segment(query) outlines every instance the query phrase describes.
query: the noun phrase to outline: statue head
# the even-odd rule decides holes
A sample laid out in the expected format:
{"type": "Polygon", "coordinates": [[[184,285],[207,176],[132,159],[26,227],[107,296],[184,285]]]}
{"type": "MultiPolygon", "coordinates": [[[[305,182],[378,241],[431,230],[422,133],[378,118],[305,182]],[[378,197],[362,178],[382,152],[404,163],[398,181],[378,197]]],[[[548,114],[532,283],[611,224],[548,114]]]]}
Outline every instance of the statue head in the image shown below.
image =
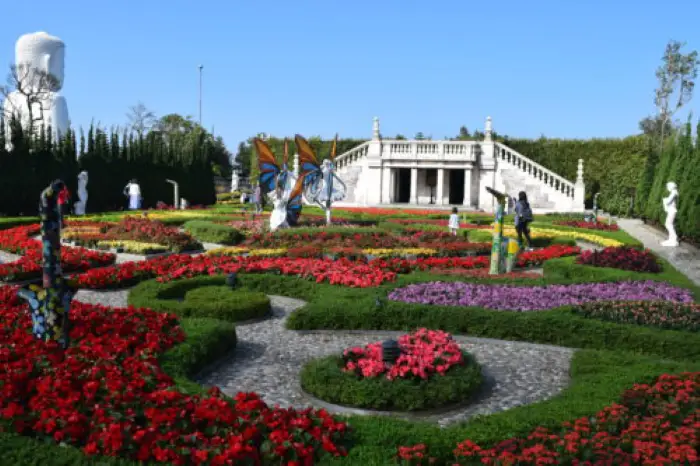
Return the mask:
{"type": "Polygon", "coordinates": [[[64,70],[65,46],[64,42],[57,37],[49,35],[45,32],[38,32],[23,35],[16,41],[15,60],[15,64],[20,72],[26,73],[30,70],[36,70],[50,74],[56,80],[53,91],[57,91],[62,88],[64,79],[64,70]]]}
{"type": "Polygon", "coordinates": [[[677,190],[677,186],[675,182],[669,181],[671,182],[668,182],[666,186],[667,186],[668,191],[673,191],[677,190]]]}

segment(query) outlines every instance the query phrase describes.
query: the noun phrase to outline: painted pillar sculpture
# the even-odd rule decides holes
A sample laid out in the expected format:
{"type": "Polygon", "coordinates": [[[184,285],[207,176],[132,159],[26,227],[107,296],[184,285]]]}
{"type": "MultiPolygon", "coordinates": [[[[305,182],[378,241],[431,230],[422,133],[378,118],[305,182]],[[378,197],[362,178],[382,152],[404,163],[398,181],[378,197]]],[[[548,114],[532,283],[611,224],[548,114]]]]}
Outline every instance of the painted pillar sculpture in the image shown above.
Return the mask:
{"type": "Polygon", "coordinates": [[[69,314],[71,302],[75,293],[68,285],[63,276],[60,261],[61,244],[59,239],[63,221],[58,202],[58,194],[66,185],[60,180],[56,180],[41,193],[40,202],[41,233],[42,249],[42,286],[30,285],[18,291],[18,297],[28,302],[31,313],[34,337],[43,341],[57,340],[64,350],[69,346],[69,314]]]}

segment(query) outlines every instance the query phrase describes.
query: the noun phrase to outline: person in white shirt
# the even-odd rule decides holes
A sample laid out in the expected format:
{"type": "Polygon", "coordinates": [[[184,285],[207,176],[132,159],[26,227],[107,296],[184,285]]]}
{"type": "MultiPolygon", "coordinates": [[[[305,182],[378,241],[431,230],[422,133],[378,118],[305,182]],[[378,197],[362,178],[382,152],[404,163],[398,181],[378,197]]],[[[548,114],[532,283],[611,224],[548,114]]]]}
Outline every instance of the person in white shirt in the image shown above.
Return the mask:
{"type": "Polygon", "coordinates": [[[459,218],[458,213],[458,208],[454,207],[448,221],[448,226],[452,234],[455,236],[457,235],[457,231],[459,230],[460,226],[459,218]]]}
{"type": "Polygon", "coordinates": [[[138,210],[141,206],[141,194],[140,187],[137,182],[136,179],[132,179],[126,186],[124,190],[124,194],[129,198],[129,210],[138,210]]]}

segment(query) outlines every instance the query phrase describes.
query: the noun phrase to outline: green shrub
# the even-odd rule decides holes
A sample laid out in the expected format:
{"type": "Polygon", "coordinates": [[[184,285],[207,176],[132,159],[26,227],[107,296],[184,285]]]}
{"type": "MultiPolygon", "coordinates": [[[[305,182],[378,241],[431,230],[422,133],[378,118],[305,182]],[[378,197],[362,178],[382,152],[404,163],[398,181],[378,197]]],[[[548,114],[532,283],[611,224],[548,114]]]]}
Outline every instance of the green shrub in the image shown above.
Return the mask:
{"type": "Polygon", "coordinates": [[[465,365],[454,366],[447,371],[444,376],[435,375],[425,380],[407,379],[397,378],[390,381],[384,376],[369,378],[359,378],[354,374],[343,372],[344,363],[342,357],[332,356],[311,361],[305,365],[301,372],[301,386],[305,391],[322,400],[335,404],[376,410],[399,411],[412,411],[436,408],[469,400],[482,384],[481,368],[472,356],[464,351],[465,365]]]}
{"type": "Polygon", "coordinates": [[[200,220],[193,220],[185,223],[184,228],[186,231],[199,240],[205,242],[229,245],[234,245],[239,243],[244,237],[242,233],[231,227],[223,224],[200,220]]]}
{"type": "Polygon", "coordinates": [[[36,223],[39,223],[40,219],[37,217],[8,217],[4,218],[0,218],[0,230],[13,228],[19,226],[28,225],[36,223]]]}
{"type": "Polygon", "coordinates": [[[208,277],[204,276],[164,283],[160,283],[155,280],[145,281],[136,286],[131,292],[128,299],[129,304],[138,307],[144,307],[163,312],[171,312],[183,317],[208,317],[230,322],[237,322],[260,318],[268,314],[270,310],[270,300],[264,293],[237,288],[231,290],[225,283],[225,277],[221,276],[208,277]]]}

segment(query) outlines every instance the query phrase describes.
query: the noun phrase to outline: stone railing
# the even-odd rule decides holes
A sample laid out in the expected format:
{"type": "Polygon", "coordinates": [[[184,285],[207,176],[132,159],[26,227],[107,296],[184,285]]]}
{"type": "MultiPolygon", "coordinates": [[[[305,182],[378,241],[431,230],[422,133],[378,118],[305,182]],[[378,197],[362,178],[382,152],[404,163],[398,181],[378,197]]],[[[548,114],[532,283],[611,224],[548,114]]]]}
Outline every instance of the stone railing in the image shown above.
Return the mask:
{"type": "Polygon", "coordinates": [[[355,163],[361,159],[367,156],[370,142],[366,142],[340,155],[336,159],[336,166],[340,169],[355,163]]]}
{"type": "Polygon", "coordinates": [[[397,159],[431,159],[435,160],[446,159],[450,159],[472,161],[476,161],[476,150],[477,144],[473,141],[437,141],[399,140],[384,140],[382,143],[382,156],[397,159]]]}
{"type": "Polygon", "coordinates": [[[542,183],[570,198],[574,199],[575,187],[574,183],[562,177],[513,150],[504,145],[496,143],[494,151],[494,156],[498,161],[506,163],[518,169],[542,183]]]}

